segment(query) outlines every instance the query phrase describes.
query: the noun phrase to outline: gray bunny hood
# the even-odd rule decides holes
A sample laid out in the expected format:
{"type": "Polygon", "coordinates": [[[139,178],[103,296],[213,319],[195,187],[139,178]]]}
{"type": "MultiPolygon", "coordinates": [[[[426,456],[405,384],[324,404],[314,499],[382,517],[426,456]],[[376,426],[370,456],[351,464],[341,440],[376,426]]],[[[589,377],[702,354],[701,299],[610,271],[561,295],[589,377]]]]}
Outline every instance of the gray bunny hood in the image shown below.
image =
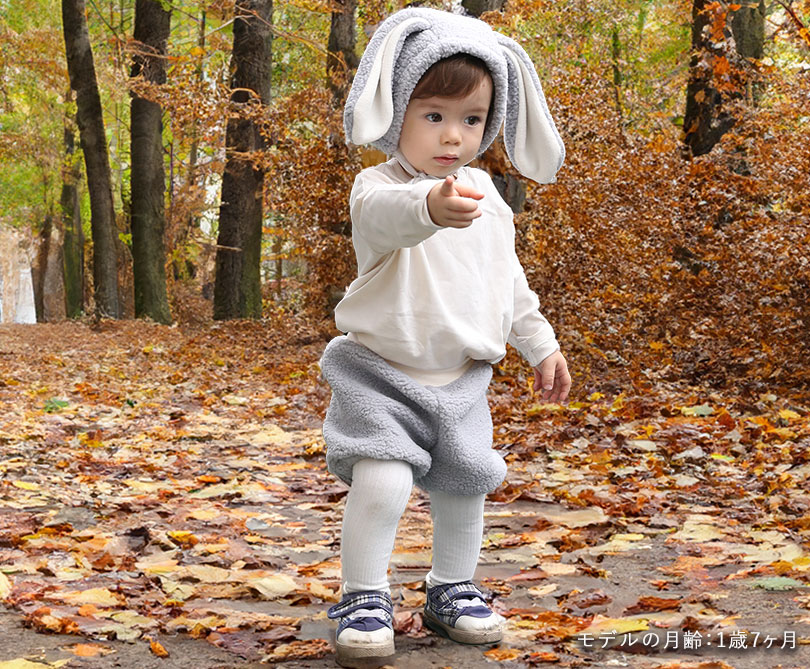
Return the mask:
{"type": "Polygon", "coordinates": [[[344,115],[344,124],[347,140],[354,144],[370,144],[391,156],[397,151],[405,110],[415,87],[426,71],[438,61],[461,52],[480,58],[488,67],[494,87],[492,110],[479,150],[479,156],[492,143],[503,125],[506,149],[511,162],[523,175],[541,183],[553,182],[565,156],[564,146],[550,114],[533,64],[523,49],[513,40],[492,30],[486,23],[477,19],[428,8],[408,8],[395,13],[380,24],[364,52],[347,99],[344,115]]]}

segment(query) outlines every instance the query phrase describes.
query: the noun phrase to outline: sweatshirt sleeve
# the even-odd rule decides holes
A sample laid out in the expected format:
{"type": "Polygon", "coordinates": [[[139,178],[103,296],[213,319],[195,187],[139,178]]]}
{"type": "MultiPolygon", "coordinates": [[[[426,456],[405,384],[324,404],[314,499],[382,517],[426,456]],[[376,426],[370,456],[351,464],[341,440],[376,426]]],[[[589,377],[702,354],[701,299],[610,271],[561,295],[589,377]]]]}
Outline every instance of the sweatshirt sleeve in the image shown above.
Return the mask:
{"type": "Polygon", "coordinates": [[[353,232],[362,239],[372,252],[378,255],[386,254],[396,249],[415,246],[443,228],[433,223],[428,212],[427,195],[437,181],[428,179],[411,183],[396,183],[380,172],[370,169],[362,172],[356,177],[350,198],[350,208],[353,232]]]}
{"type": "Polygon", "coordinates": [[[507,340],[524,358],[533,367],[537,366],[547,357],[560,348],[551,325],[539,311],[539,299],[529,286],[524,271],[516,254],[513,254],[514,292],[514,306],[512,328],[507,340]]]}

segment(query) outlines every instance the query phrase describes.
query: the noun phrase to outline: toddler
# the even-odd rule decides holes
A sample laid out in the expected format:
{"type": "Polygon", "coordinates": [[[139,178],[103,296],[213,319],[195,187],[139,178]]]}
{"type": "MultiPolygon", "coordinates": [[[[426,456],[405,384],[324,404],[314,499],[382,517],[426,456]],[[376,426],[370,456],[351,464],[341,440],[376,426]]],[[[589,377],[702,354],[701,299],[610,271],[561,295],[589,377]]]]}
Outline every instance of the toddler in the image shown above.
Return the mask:
{"type": "Polygon", "coordinates": [[[565,401],[572,382],[551,326],[542,315],[515,252],[512,213],[485,172],[466,166],[489,146],[503,125],[508,156],[522,174],[539,182],[551,182],[564,157],[563,145],[548,111],[534,67],[522,48],[479,20],[430,9],[412,8],[399,11],[381,24],[366,49],[348,97],[344,121],[348,140],[356,144],[372,143],[393,158],[361,172],[355,180],[350,203],[358,276],[336,309],[336,327],[347,334],[333,339],[325,348],[320,367],[333,392],[323,428],[329,470],[350,485],[344,515],[341,547],[342,601],[329,610],[329,617],[339,619],[336,638],[337,660],[344,666],[359,666],[394,654],[393,609],[387,574],[397,528],[414,483],[429,492],[433,532],[432,568],[426,577],[425,624],[460,643],[487,644],[501,640],[503,619],[488,607],[481,592],[472,582],[482,541],[484,498],[505,479],[506,463],[492,447],[492,424],[486,397],[493,364],[505,356],[507,341],[534,367],[534,387],[546,400],[565,401]]]}

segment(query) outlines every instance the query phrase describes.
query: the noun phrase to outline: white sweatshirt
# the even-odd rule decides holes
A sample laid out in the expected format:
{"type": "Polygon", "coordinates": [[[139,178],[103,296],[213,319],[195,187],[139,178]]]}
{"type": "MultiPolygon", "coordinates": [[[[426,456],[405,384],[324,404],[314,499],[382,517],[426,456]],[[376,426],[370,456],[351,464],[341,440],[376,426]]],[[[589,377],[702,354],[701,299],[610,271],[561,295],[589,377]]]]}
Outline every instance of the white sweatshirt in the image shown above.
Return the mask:
{"type": "Polygon", "coordinates": [[[539,311],[539,300],[529,286],[515,251],[515,231],[512,212],[500,196],[486,171],[463,166],[457,173],[459,183],[468,185],[485,194],[478,204],[483,214],[464,229],[435,226],[428,213],[427,194],[439,179],[414,170],[400,154],[385,163],[364,170],[356,177],[350,200],[353,243],[357,257],[358,275],[335,310],[337,328],[421,382],[440,379],[443,384],[462,374],[473,360],[498,361],[505,356],[507,341],[534,367],[559,348],[552,327],[539,311]]]}

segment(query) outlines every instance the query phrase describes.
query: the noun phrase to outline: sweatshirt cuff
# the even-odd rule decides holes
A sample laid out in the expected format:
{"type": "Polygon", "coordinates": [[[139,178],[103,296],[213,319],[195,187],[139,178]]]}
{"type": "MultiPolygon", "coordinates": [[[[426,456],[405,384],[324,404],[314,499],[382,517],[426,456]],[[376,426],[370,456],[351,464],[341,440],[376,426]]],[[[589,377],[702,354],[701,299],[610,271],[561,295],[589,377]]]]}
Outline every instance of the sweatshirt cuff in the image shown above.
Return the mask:
{"type": "Polygon", "coordinates": [[[561,348],[553,332],[549,335],[546,331],[530,337],[512,337],[511,343],[528,363],[533,367],[537,366],[545,359],[561,348]]]}
{"type": "Polygon", "coordinates": [[[433,231],[443,230],[446,227],[435,224],[430,217],[427,201],[427,196],[432,189],[438,182],[432,179],[426,179],[414,184],[411,193],[411,197],[416,201],[418,218],[419,222],[427,228],[433,231]]]}

